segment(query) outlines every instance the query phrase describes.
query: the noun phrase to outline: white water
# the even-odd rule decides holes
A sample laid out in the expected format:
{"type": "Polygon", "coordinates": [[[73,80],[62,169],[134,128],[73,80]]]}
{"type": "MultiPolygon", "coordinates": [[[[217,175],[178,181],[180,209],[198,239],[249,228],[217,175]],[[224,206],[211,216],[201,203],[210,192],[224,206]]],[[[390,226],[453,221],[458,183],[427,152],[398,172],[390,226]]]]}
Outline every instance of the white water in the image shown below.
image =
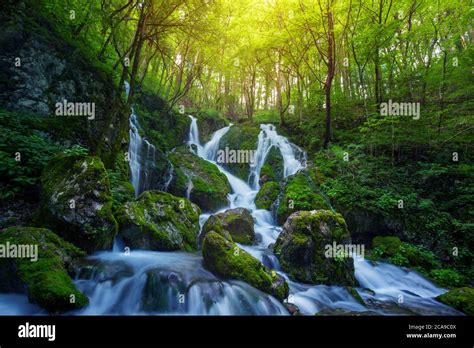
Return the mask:
{"type": "MultiPolygon", "coordinates": [[[[128,151],[129,157],[129,163],[131,178],[131,182],[134,188],[136,197],[142,192],[149,189],[148,185],[150,177],[150,167],[154,165],[155,161],[156,147],[140,136],[137,116],[133,107],[132,107],[129,119],[129,138],[130,138],[128,151]]],[[[128,96],[130,87],[128,82],[125,82],[125,87],[126,95],[128,96]]]]}
{"type": "MultiPolygon", "coordinates": [[[[90,303],[85,309],[69,313],[99,315],[162,314],[181,315],[185,314],[204,315],[283,315],[288,314],[284,306],[272,297],[242,282],[220,280],[203,267],[201,253],[133,251],[128,255],[123,252],[124,245],[117,239],[112,252],[97,253],[86,258],[75,279],[75,285],[89,297],[90,303]],[[147,279],[152,272],[156,277],[151,305],[144,300],[147,279]],[[180,295],[184,295],[184,302],[180,301],[180,295]]],[[[416,314],[439,315],[460,315],[457,311],[438,302],[433,299],[446,290],[436,286],[415,272],[384,263],[373,264],[364,260],[354,260],[355,275],[360,284],[359,293],[366,302],[366,307],[356,301],[344,288],[335,286],[301,284],[290,280],[280,269],[277,259],[268,248],[269,244],[274,243],[281,231],[269,211],[256,209],[254,200],[258,190],[259,173],[272,146],[279,148],[283,157],[285,177],[305,167],[306,156],[303,151],[278,134],[272,125],[262,125],[257,147],[257,160],[249,178],[250,185],[231,174],[215,162],[220,140],[232,125],[223,128],[214,133],[210,141],[202,146],[199,140],[199,131],[196,119],[192,115],[188,144],[196,147],[198,156],[215,164],[227,178],[232,189],[229,199],[229,208],[242,207],[249,209],[254,219],[256,233],[260,238],[256,245],[241,247],[269,267],[274,269],[287,279],[290,286],[289,302],[297,305],[301,313],[311,315],[322,310],[342,309],[352,311],[372,311],[380,314],[399,315],[416,314]],[[369,288],[374,293],[363,290],[369,288]]],[[[45,314],[40,309],[27,303],[26,296],[6,294],[0,296],[0,314],[45,314]],[[8,309],[6,305],[10,301],[15,304],[14,309],[8,309]]],[[[201,227],[210,215],[204,213],[199,219],[201,227]]]]}

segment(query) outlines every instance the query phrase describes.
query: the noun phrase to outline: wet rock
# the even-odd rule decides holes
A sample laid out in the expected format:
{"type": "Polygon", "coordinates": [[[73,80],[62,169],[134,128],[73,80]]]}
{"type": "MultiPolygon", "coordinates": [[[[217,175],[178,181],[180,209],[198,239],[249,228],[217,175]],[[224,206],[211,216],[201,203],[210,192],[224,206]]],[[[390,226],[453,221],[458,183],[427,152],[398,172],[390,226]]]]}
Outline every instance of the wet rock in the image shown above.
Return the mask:
{"type": "Polygon", "coordinates": [[[283,229],[275,244],[274,251],[279,260],[281,268],[288,273],[290,277],[302,282],[320,284],[353,286],[357,284],[354,274],[353,258],[348,257],[326,257],[326,247],[333,244],[344,245],[351,243],[350,235],[344,220],[340,214],[325,210],[314,210],[293,213],[284,224],[283,229]]]}

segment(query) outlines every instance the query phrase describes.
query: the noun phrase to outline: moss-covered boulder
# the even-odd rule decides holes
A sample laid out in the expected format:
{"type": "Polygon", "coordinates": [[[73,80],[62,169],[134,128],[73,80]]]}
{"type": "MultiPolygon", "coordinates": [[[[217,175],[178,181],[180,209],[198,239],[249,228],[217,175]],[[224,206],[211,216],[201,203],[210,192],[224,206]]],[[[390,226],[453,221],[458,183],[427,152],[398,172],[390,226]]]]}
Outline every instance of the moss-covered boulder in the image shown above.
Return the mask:
{"type": "Polygon", "coordinates": [[[12,258],[0,257],[0,292],[26,292],[31,302],[37,304],[51,313],[57,313],[82,307],[88,304],[88,298],[78,290],[73,283],[68,273],[73,261],[78,257],[85,256],[84,252],[69,243],[62,240],[59,236],[47,229],[28,227],[11,227],[0,232],[0,242],[2,246],[2,254],[8,248],[11,252],[14,247],[23,246],[27,248],[33,247],[30,257],[37,250],[36,258],[12,258]]]}
{"type": "Polygon", "coordinates": [[[320,193],[318,185],[316,184],[309,171],[305,170],[288,177],[284,182],[277,210],[277,221],[281,226],[291,214],[298,211],[306,211],[322,209],[330,209],[328,204],[320,193]]]}
{"type": "Polygon", "coordinates": [[[284,164],[283,157],[280,150],[275,147],[271,147],[265,159],[265,162],[261,169],[260,173],[259,184],[262,185],[266,183],[271,181],[280,182],[284,177],[284,164]]]}
{"type": "Polygon", "coordinates": [[[242,208],[228,209],[224,212],[212,215],[208,219],[204,225],[200,236],[201,242],[207,233],[213,231],[237,243],[246,244],[252,244],[255,239],[254,222],[249,210],[242,208]]]}
{"type": "Polygon", "coordinates": [[[215,165],[207,161],[202,159],[189,151],[186,147],[181,147],[168,156],[173,165],[175,173],[168,189],[169,193],[186,198],[189,194],[189,199],[200,207],[203,211],[215,211],[227,205],[228,203],[227,196],[232,191],[225,175],[221,173],[215,165]]]}
{"type": "MultiPolygon", "coordinates": [[[[241,124],[232,126],[226,134],[220,139],[219,149],[225,151],[226,147],[230,150],[238,151],[241,150],[256,150],[257,148],[259,129],[256,125],[250,124],[241,124]]],[[[248,180],[250,172],[250,163],[222,163],[221,165],[234,175],[245,181],[248,180]]]]}
{"type": "Polygon", "coordinates": [[[232,242],[226,239],[219,234],[214,232],[208,232],[203,241],[202,251],[205,267],[212,272],[220,277],[240,280],[245,282],[264,292],[268,293],[281,301],[289,295],[289,288],[287,282],[279,275],[265,266],[259,261],[232,242]]]}
{"type": "Polygon", "coordinates": [[[163,251],[180,250],[190,251],[196,249],[197,245],[197,236],[199,232],[199,219],[200,211],[199,207],[184,198],[176,197],[168,193],[157,191],[144,191],[136,201],[126,203],[118,210],[117,214],[120,226],[120,234],[127,246],[132,248],[163,251]]]}
{"type": "Polygon", "coordinates": [[[464,287],[460,288],[454,289],[436,297],[437,300],[445,304],[465,313],[466,315],[474,316],[474,288],[470,287],[464,287]]]}
{"type": "Polygon", "coordinates": [[[281,268],[293,278],[299,281],[308,283],[351,286],[356,285],[353,261],[352,257],[342,257],[332,254],[328,256],[326,252],[329,245],[346,245],[351,243],[351,238],[343,217],[337,213],[325,210],[315,210],[311,211],[302,211],[294,213],[287,220],[274,246],[274,251],[279,260],[281,268]]]}
{"type": "Polygon", "coordinates": [[[108,175],[101,160],[97,157],[71,154],[60,154],[52,159],[45,168],[41,177],[42,192],[40,212],[38,219],[39,223],[56,231],[66,240],[89,252],[111,248],[117,229],[117,223],[112,212],[112,198],[108,175]]]}
{"type": "Polygon", "coordinates": [[[263,184],[258,193],[255,199],[255,203],[257,208],[262,209],[271,210],[273,204],[277,199],[279,194],[280,186],[278,182],[271,181],[263,184]]]}

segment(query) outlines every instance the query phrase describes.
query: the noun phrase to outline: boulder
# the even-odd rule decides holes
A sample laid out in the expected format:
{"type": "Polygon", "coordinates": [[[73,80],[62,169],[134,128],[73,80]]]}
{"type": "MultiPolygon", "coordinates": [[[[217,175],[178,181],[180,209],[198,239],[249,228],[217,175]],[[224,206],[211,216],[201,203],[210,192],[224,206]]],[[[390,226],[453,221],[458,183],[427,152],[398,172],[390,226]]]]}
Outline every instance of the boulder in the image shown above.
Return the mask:
{"type": "Polygon", "coordinates": [[[227,205],[228,201],[227,196],[232,191],[225,175],[221,173],[215,165],[203,159],[192,153],[185,147],[181,147],[174,152],[169,154],[169,158],[174,168],[174,173],[173,178],[168,189],[169,192],[175,195],[185,197],[189,196],[190,200],[198,205],[203,211],[215,211],[227,205]]]}
{"type": "Polygon", "coordinates": [[[279,194],[280,186],[278,182],[270,181],[264,183],[261,187],[255,199],[255,204],[258,209],[262,209],[271,210],[273,204],[277,199],[279,194]]]}
{"type": "Polygon", "coordinates": [[[470,287],[463,287],[461,288],[453,289],[435,298],[439,301],[460,311],[461,311],[470,316],[474,316],[474,288],[470,287]]]}
{"type": "Polygon", "coordinates": [[[343,245],[351,243],[351,238],[343,217],[339,214],[328,210],[314,210],[293,213],[286,221],[274,247],[274,251],[279,260],[281,268],[296,280],[307,283],[352,286],[356,285],[353,261],[352,257],[330,257],[326,255],[327,245],[343,245]]]}
{"type": "Polygon", "coordinates": [[[202,250],[205,267],[215,274],[223,278],[229,278],[243,281],[264,292],[268,293],[281,301],[287,297],[289,293],[289,288],[287,283],[283,277],[268,268],[255,258],[240,248],[234,243],[226,239],[219,234],[211,231],[207,233],[203,241],[202,250]]]}
{"type": "Polygon", "coordinates": [[[61,154],[54,157],[45,168],[41,176],[41,183],[42,187],[40,213],[38,217],[39,223],[56,231],[66,240],[89,252],[107,249],[112,247],[114,237],[117,231],[117,223],[112,212],[112,198],[108,175],[101,160],[97,157],[80,155],[61,154]]]}
{"type": "Polygon", "coordinates": [[[244,244],[251,244],[255,239],[254,222],[249,210],[242,208],[228,209],[224,212],[213,215],[211,215],[204,225],[200,237],[201,242],[206,234],[213,231],[234,242],[244,244]]]}
{"type": "Polygon", "coordinates": [[[308,211],[318,209],[330,209],[329,205],[324,198],[319,192],[318,186],[313,179],[309,170],[305,170],[288,177],[284,182],[277,210],[277,221],[281,226],[293,212],[302,211],[308,211]]]}
{"type": "MultiPolygon", "coordinates": [[[[247,150],[248,151],[254,151],[257,149],[258,137],[260,130],[258,127],[252,124],[240,124],[232,126],[226,134],[220,139],[219,149],[225,151],[225,149],[237,151],[247,150]]],[[[221,163],[221,165],[234,175],[247,182],[250,172],[250,163],[243,163],[241,161],[238,163],[221,163]]]]}
{"type": "Polygon", "coordinates": [[[2,245],[2,255],[9,250],[10,257],[0,257],[0,292],[27,292],[30,302],[37,304],[52,314],[83,307],[88,304],[88,298],[77,289],[67,271],[72,267],[73,261],[77,258],[85,255],[85,253],[71,244],[62,240],[59,236],[47,229],[30,227],[11,227],[0,232],[0,245],[2,245]],[[30,251],[30,256],[34,255],[37,246],[37,254],[35,258],[23,258],[11,256],[14,248],[19,246],[27,247],[30,251]]]}
{"type": "Polygon", "coordinates": [[[284,177],[284,164],[283,157],[280,150],[276,147],[271,147],[265,159],[265,162],[261,169],[260,173],[259,184],[263,185],[267,182],[273,181],[276,182],[280,182],[284,177]]]}
{"type": "Polygon", "coordinates": [[[197,236],[199,232],[199,219],[200,211],[199,207],[192,203],[187,199],[176,197],[168,193],[157,191],[144,191],[136,201],[126,203],[118,209],[117,215],[119,220],[120,228],[120,234],[127,246],[132,248],[163,251],[180,250],[190,251],[196,249],[197,243],[197,236]]]}

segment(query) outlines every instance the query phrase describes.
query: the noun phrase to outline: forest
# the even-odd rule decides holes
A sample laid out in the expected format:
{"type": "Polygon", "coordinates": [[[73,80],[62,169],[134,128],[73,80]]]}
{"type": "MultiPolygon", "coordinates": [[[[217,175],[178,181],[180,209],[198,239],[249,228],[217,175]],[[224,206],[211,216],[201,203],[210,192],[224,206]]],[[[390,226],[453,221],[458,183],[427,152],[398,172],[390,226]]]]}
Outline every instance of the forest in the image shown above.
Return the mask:
{"type": "Polygon", "coordinates": [[[0,253],[0,314],[76,314],[321,315],[474,315],[474,137],[473,2],[468,0],[7,0],[0,3],[0,245],[39,245],[38,261],[0,253]]]}

